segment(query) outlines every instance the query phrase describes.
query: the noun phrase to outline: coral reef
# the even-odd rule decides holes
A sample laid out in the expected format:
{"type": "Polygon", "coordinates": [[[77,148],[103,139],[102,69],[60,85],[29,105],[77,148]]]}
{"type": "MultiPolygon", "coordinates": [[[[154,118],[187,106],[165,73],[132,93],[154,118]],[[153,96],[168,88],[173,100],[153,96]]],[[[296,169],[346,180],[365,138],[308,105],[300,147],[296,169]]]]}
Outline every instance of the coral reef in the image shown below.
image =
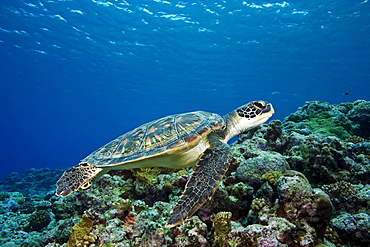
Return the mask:
{"type": "Polygon", "coordinates": [[[236,178],[240,181],[250,185],[254,187],[260,186],[262,182],[262,175],[268,172],[273,171],[283,172],[289,168],[288,164],[282,155],[278,153],[270,151],[261,151],[259,156],[249,158],[242,162],[238,167],[235,173],[236,178]]]}
{"type": "Polygon", "coordinates": [[[344,142],[334,136],[324,137],[318,134],[303,135],[293,131],[289,136],[289,142],[283,152],[287,161],[292,169],[301,171],[311,181],[316,184],[324,182],[334,183],[342,180],[354,182],[366,181],[366,180],[370,174],[369,160],[365,156],[369,150],[362,148],[367,142],[356,144],[344,142]]]}
{"type": "Polygon", "coordinates": [[[369,233],[370,225],[370,215],[365,213],[361,213],[353,215],[346,213],[335,218],[331,221],[331,225],[333,229],[334,229],[341,235],[342,239],[351,239],[351,242],[356,245],[361,245],[370,244],[370,231],[369,233]]]}
{"type": "Polygon", "coordinates": [[[277,171],[270,171],[262,175],[262,180],[265,180],[269,182],[269,184],[274,185],[272,186],[276,185],[277,179],[282,176],[283,176],[283,174],[277,171]]]}
{"type": "Polygon", "coordinates": [[[353,103],[344,103],[337,105],[330,105],[329,103],[317,101],[312,101],[306,102],[304,106],[299,108],[298,111],[292,114],[285,119],[283,125],[285,129],[290,130],[298,129],[303,130],[307,130],[311,133],[321,133],[326,136],[335,136],[341,139],[349,138],[352,135],[357,135],[366,138],[370,138],[370,129],[369,125],[370,117],[370,102],[362,100],[358,100],[353,103]]]}
{"type": "Polygon", "coordinates": [[[171,246],[175,246],[177,247],[184,246],[191,247],[189,246],[202,247],[209,247],[210,245],[209,240],[207,240],[208,231],[207,229],[207,225],[200,220],[197,216],[194,216],[184,221],[184,224],[180,226],[175,228],[172,230],[172,234],[174,234],[175,238],[174,244],[169,245],[171,246]]]}
{"type": "Polygon", "coordinates": [[[255,198],[252,202],[250,207],[251,209],[251,210],[259,212],[257,211],[260,211],[264,206],[268,205],[265,199],[263,198],[255,198]]]}
{"type": "Polygon", "coordinates": [[[361,100],[357,100],[357,101],[352,104],[353,105],[349,104],[352,106],[350,110],[347,114],[348,119],[352,121],[353,129],[353,134],[369,139],[370,137],[370,103],[369,101],[361,100]]]}
{"type": "Polygon", "coordinates": [[[306,103],[304,106],[299,108],[298,111],[292,114],[286,118],[283,124],[284,128],[289,130],[298,129],[306,130],[306,129],[312,133],[321,133],[326,136],[336,136],[342,139],[349,137],[352,130],[352,125],[350,120],[346,117],[346,113],[349,110],[345,107],[339,107],[318,101],[311,101],[306,103]]]}
{"type": "Polygon", "coordinates": [[[35,231],[39,231],[43,229],[45,227],[51,222],[51,218],[49,213],[47,210],[41,209],[30,215],[28,219],[27,220],[29,223],[26,227],[27,230],[35,231]]]}
{"type": "MultiPolygon", "coordinates": [[[[67,247],[72,247],[78,245],[78,244],[85,245],[85,236],[87,236],[91,230],[93,225],[93,221],[87,216],[89,215],[84,214],[79,222],[75,225],[72,228],[69,239],[67,243],[67,247]]],[[[95,237],[93,242],[95,242],[96,238],[95,237]]]]}
{"type": "Polygon", "coordinates": [[[81,190],[65,198],[54,197],[55,183],[63,171],[44,169],[39,170],[31,169],[22,176],[12,173],[0,183],[0,246],[43,246],[56,247],[79,246],[134,246],[165,246],[169,247],[196,246],[234,246],[238,247],[273,246],[368,246],[370,242],[370,152],[369,131],[370,102],[359,100],[353,103],[334,105],[317,101],[308,102],[283,121],[275,120],[239,136],[239,140],[231,146],[234,158],[226,175],[220,183],[213,197],[191,217],[178,226],[169,229],[165,227],[170,210],[180,197],[192,168],[177,171],[164,169],[113,170],[103,176],[87,190],[81,190]]]}
{"type": "Polygon", "coordinates": [[[38,170],[31,168],[25,172],[21,177],[19,174],[14,172],[9,175],[1,182],[0,187],[0,191],[21,192],[25,196],[33,196],[37,191],[37,195],[41,195],[43,196],[53,190],[54,190],[56,181],[57,181],[64,171],[60,169],[56,170],[51,170],[47,168],[39,169],[38,170]]]}
{"type": "Polygon", "coordinates": [[[213,236],[213,246],[223,246],[225,242],[225,238],[229,233],[231,230],[231,212],[218,212],[212,220],[213,236]]]}
{"type": "Polygon", "coordinates": [[[322,239],[332,214],[332,205],[329,196],[319,189],[312,189],[310,184],[306,177],[303,174],[296,171],[287,171],[284,175],[277,180],[277,187],[279,198],[277,213],[296,225],[307,234],[314,235],[315,239],[322,239]]]}
{"type": "Polygon", "coordinates": [[[251,224],[245,227],[240,225],[232,229],[226,238],[227,243],[231,246],[241,247],[244,246],[277,246],[288,246],[288,244],[292,244],[291,238],[293,237],[292,233],[295,232],[296,226],[285,219],[271,216],[271,217],[266,218],[263,224],[251,224]]]}
{"type": "Polygon", "coordinates": [[[133,169],[133,175],[139,180],[146,184],[147,184],[151,183],[154,179],[162,170],[159,168],[145,168],[141,169],[133,169]]]}

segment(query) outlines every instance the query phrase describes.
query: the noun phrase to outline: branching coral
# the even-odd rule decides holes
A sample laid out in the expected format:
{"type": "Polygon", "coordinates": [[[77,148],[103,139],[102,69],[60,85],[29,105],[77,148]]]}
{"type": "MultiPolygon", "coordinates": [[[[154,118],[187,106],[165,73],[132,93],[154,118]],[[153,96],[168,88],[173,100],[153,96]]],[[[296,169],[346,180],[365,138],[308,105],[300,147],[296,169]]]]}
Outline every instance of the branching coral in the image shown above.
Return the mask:
{"type": "Polygon", "coordinates": [[[353,136],[349,136],[351,137],[345,139],[344,141],[349,142],[356,144],[360,143],[365,141],[365,139],[361,137],[354,135],[353,136]]]}

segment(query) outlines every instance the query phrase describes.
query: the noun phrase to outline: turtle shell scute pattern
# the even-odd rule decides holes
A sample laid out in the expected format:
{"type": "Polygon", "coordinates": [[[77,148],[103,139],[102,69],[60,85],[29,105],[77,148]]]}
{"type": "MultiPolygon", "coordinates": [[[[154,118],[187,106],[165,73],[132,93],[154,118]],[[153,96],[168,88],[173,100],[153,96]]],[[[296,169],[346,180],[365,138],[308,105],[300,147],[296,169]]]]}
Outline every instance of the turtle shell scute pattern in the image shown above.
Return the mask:
{"type": "Polygon", "coordinates": [[[225,123],[223,119],[220,115],[201,111],[173,115],[162,118],[143,125],[119,137],[100,148],[88,156],[83,161],[94,165],[107,166],[112,166],[121,164],[125,162],[133,161],[161,154],[170,150],[179,152],[197,145],[203,137],[214,131],[220,130],[225,128],[225,123]]]}

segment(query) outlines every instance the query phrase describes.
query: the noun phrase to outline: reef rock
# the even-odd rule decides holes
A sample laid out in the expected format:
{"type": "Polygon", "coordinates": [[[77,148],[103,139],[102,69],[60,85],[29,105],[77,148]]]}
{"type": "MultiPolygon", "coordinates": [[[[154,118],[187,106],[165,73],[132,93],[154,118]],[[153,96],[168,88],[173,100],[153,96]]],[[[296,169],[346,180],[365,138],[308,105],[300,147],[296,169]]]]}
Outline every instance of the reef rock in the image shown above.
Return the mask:
{"type": "Polygon", "coordinates": [[[370,231],[369,233],[370,225],[370,215],[366,213],[360,213],[352,215],[347,213],[340,215],[332,220],[331,223],[332,228],[336,230],[342,237],[342,239],[345,239],[352,243],[352,244],[364,246],[370,244],[370,231]]]}
{"type": "Polygon", "coordinates": [[[235,173],[236,178],[240,181],[255,187],[261,185],[262,181],[262,175],[270,171],[274,171],[283,172],[289,168],[288,164],[282,155],[276,152],[266,151],[261,151],[259,156],[249,158],[242,162],[238,167],[235,173]]]}
{"type": "Polygon", "coordinates": [[[277,187],[279,199],[277,212],[282,216],[298,226],[300,229],[304,229],[307,234],[315,234],[315,239],[323,239],[326,228],[330,220],[332,213],[332,205],[329,196],[319,189],[312,189],[310,184],[306,177],[303,174],[296,171],[286,171],[284,175],[277,180],[277,187]],[[313,228],[315,233],[313,233],[312,229],[313,228]]]}
{"type": "Polygon", "coordinates": [[[348,119],[352,121],[353,125],[353,134],[360,136],[364,138],[369,139],[370,137],[370,103],[369,101],[361,100],[357,100],[352,104],[352,108],[351,109],[347,114],[348,119]]]}

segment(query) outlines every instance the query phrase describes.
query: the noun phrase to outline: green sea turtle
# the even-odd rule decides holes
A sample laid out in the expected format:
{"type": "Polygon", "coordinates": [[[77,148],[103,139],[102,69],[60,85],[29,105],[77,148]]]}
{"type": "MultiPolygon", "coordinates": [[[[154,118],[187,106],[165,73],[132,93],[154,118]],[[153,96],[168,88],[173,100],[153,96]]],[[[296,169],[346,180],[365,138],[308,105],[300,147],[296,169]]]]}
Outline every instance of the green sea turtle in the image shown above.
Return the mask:
{"type": "Polygon", "coordinates": [[[206,201],[212,197],[218,185],[228,168],[232,157],[231,150],[227,143],[231,138],[245,131],[253,128],[265,122],[275,113],[271,104],[263,101],[253,101],[238,108],[223,117],[217,114],[199,111],[168,116],[143,125],[121,136],[95,151],[84,159],[76,166],[66,170],[57,182],[56,195],[66,197],[80,188],[85,189],[91,186],[93,182],[112,169],[125,169],[155,167],[182,168],[196,165],[187,183],[183,194],[171,212],[166,227],[172,227],[180,223],[185,219],[193,215],[206,201]]]}

